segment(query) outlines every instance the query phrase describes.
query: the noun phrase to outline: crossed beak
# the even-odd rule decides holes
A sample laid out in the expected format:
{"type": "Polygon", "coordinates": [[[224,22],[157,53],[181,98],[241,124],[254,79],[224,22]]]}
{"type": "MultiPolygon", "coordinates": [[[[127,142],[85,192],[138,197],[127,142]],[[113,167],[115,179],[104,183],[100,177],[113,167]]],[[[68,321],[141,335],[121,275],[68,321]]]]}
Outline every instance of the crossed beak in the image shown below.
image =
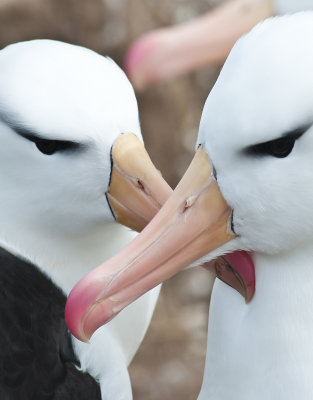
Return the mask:
{"type": "MultiPolygon", "coordinates": [[[[122,309],[152,288],[175,274],[186,266],[205,255],[218,248],[235,237],[230,227],[231,210],[222,195],[213,174],[211,163],[205,150],[200,147],[187,171],[175,190],[158,213],[140,234],[127,246],[120,252],[85,276],[72,290],[67,301],[65,312],[66,323],[73,334],[82,341],[88,341],[94,331],[117,315],[122,309]]],[[[160,202],[168,195],[168,190],[163,196],[160,202]]]]}

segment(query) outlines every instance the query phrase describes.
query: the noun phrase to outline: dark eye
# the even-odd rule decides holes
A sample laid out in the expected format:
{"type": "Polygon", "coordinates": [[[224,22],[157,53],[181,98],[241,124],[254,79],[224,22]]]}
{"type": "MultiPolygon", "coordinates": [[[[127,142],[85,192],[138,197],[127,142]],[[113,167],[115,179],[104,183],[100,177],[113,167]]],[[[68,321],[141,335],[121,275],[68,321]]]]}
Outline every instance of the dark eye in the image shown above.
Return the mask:
{"type": "Polygon", "coordinates": [[[35,141],[36,146],[40,152],[41,152],[46,155],[51,155],[55,153],[57,149],[57,141],[53,140],[39,139],[35,141]]]}
{"type": "Polygon", "coordinates": [[[279,158],[283,158],[288,156],[291,152],[294,146],[295,142],[295,138],[283,138],[275,140],[265,143],[267,153],[275,157],[279,158]]]}
{"type": "Polygon", "coordinates": [[[286,133],[283,137],[270,141],[249,146],[243,149],[244,154],[255,156],[265,156],[269,155],[278,158],[284,158],[288,156],[292,151],[296,141],[297,140],[311,128],[311,125],[305,125],[292,131],[286,133]]]}
{"type": "Polygon", "coordinates": [[[245,153],[247,154],[259,156],[264,156],[268,155],[273,156],[277,158],[283,158],[288,156],[291,152],[294,146],[296,139],[295,137],[284,137],[286,138],[281,138],[274,140],[258,144],[251,146],[245,149],[245,153]]]}
{"type": "Polygon", "coordinates": [[[70,141],[54,140],[44,139],[36,137],[33,136],[30,140],[32,140],[35,144],[39,151],[46,155],[51,155],[57,152],[72,151],[77,150],[83,148],[83,145],[75,142],[70,141]]]}

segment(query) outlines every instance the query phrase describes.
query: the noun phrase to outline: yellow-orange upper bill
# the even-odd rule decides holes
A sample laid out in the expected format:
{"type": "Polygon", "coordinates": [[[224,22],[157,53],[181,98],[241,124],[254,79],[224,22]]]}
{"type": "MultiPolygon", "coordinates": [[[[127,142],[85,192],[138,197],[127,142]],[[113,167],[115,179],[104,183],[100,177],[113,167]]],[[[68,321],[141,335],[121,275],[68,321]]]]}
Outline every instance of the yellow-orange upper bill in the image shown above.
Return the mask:
{"type": "Polygon", "coordinates": [[[111,154],[112,163],[109,189],[106,194],[107,198],[116,221],[134,230],[139,232],[148,224],[168,198],[172,192],[172,190],[152,163],[150,158],[143,145],[135,135],[131,134],[123,134],[113,143],[111,154]]]}

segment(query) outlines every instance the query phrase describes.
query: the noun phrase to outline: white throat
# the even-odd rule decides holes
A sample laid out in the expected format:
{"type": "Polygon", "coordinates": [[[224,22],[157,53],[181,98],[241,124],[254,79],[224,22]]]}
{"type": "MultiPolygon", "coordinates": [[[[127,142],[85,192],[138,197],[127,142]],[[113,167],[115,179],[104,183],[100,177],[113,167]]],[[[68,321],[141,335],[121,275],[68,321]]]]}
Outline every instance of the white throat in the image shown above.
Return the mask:
{"type": "Polygon", "coordinates": [[[52,234],[43,230],[40,234],[34,230],[30,229],[25,231],[22,223],[20,228],[12,226],[12,237],[15,239],[11,241],[10,228],[6,229],[4,236],[5,240],[1,239],[1,246],[31,261],[43,271],[67,294],[78,281],[81,278],[92,269],[105,260],[124,247],[136,234],[128,229],[114,222],[103,224],[99,227],[80,236],[56,234],[52,234]],[[43,235],[47,233],[47,238],[43,235]]]}
{"type": "Polygon", "coordinates": [[[312,398],[313,388],[313,348],[312,344],[313,330],[313,289],[313,247],[308,246],[275,257],[255,254],[256,274],[256,293],[251,303],[246,305],[243,298],[234,290],[217,279],[214,286],[210,309],[210,317],[208,333],[207,355],[203,385],[199,396],[200,400],[226,400],[233,399],[250,400],[279,399],[290,400],[299,399],[308,400],[312,398]]]}

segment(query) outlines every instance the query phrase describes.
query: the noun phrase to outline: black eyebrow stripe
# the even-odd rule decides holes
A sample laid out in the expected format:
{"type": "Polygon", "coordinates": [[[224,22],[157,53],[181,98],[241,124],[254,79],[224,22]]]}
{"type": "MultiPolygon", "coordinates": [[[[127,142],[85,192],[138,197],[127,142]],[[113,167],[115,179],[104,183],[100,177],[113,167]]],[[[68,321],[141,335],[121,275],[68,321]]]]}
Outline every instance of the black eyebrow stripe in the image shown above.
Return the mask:
{"type": "Polygon", "coordinates": [[[33,142],[37,141],[35,140],[40,140],[44,139],[44,138],[28,129],[28,128],[20,126],[14,126],[11,124],[9,124],[9,125],[14,132],[20,136],[24,138],[33,142]]]}
{"type": "Polygon", "coordinates": [[[296,140],[306,133],[312,125],[312,123],[310,123],[297,128],[291,131],[285,133],[279,138],[276,139],[287,138],[291,138],[296,140]]]}
{"type": "Polygon", "coordinates": [[[0,120],[4,122],[6,124],[17,134],[29,140],[34,141],[35,138],[42,139],[41,137],[19,122],[18,121],[12,114],[10,119],[9,114],[10,113],[5,113],[7,114],[0,114],[0,120]]]}
{"type": "Polygon", "coordinates": [[[250,155],[262,155],[263,153],[263,149],[272,142],[274,142],[283,139],[297,140],[298,139],[302,136],[309,130],[312,125],[312,123],[308,124],[307,124],[285,133],[279,137],[268,141],[255,144],[251,145],[248,146],[243,149],[243,153],[250,155]]]}
{"type": "Polygon", "coordinates": [[[15,133],[24,138],[35,143],[35,142],[40,141],[53,141],[57,143],[58,151],[62,151],[71,150],[81,149],[85,147],[85,145],[71,140],[49,139],[43,137],[39,134],[35,133],[28,128],[19,124],[15,124],[11,121],[5,118],[1,118],[15,133]]]}

